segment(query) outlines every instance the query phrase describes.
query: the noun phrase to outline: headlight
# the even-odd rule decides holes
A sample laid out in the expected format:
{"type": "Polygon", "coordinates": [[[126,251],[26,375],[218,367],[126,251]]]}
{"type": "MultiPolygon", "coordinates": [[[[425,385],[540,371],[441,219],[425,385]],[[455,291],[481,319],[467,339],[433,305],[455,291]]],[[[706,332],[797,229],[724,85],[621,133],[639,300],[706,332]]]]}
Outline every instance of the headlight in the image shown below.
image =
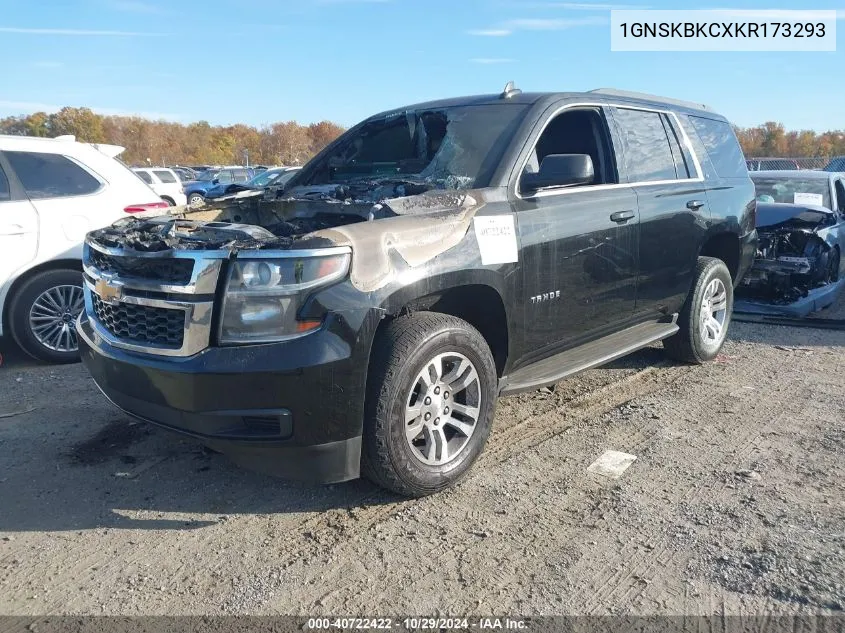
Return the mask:
{"type": "Polygon", "coordinates": [[[225,294],[220,339],[222,344],[271,342],[297,337],[319,328],[322,323],[318,320],[298,320],[297,316],[308,295],[310,290],[330,284],[344,278],[348,273],[351,256],[347,253],[322,256],[315,256],[236,260],[231,267],[225,294]]]}

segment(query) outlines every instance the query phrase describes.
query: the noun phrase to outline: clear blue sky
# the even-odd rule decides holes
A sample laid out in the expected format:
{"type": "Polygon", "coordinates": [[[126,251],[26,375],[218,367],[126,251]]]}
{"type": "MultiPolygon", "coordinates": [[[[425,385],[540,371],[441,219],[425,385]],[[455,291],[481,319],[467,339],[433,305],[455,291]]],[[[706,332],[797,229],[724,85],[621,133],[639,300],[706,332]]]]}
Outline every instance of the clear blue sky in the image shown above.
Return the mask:
{"type": "Polygon", "coordinates": [[[209,0],[0,0],[0,59],[4,60],[0,89],[0,116],[56,109],[64,105],[86,106],[104,114],[133,113],[188,122],[204,119],[216,125],[240,122],[257,125],[283,120],[306,122],[331,119],[347,126],[376,111],[438,97],[497,92],[512,78],[524,90],[581,90],[610,86],[708,103],[743,127],[775,119],[794,129],[845,129],[845,14],[833,0],[818,0],[809,5],[781,0],[701,3],[664,0],[623,0],[617,4],[515,0],[209,0]],[[627,53],[610,51],[609,12],[611,8],[650,8],[839,9],[837,53],[627,53]]]}

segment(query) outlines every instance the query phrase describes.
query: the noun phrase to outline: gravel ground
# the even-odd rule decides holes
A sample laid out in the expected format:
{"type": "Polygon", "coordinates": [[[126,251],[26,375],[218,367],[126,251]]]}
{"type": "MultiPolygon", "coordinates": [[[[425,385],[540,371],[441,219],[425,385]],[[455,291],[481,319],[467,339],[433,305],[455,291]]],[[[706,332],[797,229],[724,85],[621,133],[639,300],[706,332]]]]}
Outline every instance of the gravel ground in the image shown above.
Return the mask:
{"type": "Polygon", "coordinates": [[[361,481],[325,487],[288,483],[241,470],[194,443],[130,420],[105,402],[81,366],[49,367],[25,360],[7,343],[0,342],[4,360],[0,373],[0,613],[10,615],[79,614],[512,614],[786,614],[842,611],[845,606],[845,492],[842,455],[845,450],[845,332],[738,324],[718,361],[698,368],[665,362],[658,345],[603,369],[590,371],[548,390],[501,400],[487,451],[464,484],[436,497],[407,502],[361,481]],[[613,480],[586,472],[587,466],[611,448],[638,457],[621,478],[613,480]]]}

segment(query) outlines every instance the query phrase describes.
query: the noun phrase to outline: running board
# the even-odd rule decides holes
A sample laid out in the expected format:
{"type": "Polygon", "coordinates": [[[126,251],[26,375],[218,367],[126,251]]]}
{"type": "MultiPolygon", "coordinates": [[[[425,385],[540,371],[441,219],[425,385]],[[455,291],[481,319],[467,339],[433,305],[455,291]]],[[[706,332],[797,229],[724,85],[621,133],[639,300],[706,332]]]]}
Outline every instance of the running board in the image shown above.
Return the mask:
{"type": "Polygon", "coordinates": [[[532,390],[555,383],[576,373],[603,365],[672,335],[676,333],[679,329],[674,315],[672,322],[653,322],[643,323],[560,353],[522,368],[510,375],[502,378],[500,385],[500,395],[509,395],[532,390]]]}

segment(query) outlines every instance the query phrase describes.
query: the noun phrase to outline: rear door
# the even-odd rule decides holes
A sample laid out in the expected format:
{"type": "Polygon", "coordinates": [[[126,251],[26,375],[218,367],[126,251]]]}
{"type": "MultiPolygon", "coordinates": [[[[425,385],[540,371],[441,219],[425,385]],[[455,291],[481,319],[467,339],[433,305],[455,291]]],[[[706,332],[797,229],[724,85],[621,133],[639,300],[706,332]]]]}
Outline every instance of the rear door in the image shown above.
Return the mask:
{"type": "Polygon", "coordinates": [[[38,250],[38,216],[33,205],[26,197],[4,157],[0,152],[0,288],[18,270],[25,266],[35,258],[38,250]]]}
{"type": "Polygon", "coordinates": [[[64,155],[56,153],[17,151],[4,152],[5,158],[17,177],[37,213],[40,227],[38,250],[38,259],[45,260],[59,257],[80,258],[82,241],[86,233],[97,226],[92,226],[92,208],[104,204],[100,200],[105,189],[105,183],[79,163],[64,155]]]}
{"type": "Polygon", "coordinates": [[[614,106],[611,111],[623,146],[626,179],[636,193],[640,222],[639,265],[636,310],[638,316],[665,316],[679,311],[691,287],[700,246],[705,240],[710,215],[706,188],[701,170],[675,115],[668,111],[638,107],[614,106]]]}

